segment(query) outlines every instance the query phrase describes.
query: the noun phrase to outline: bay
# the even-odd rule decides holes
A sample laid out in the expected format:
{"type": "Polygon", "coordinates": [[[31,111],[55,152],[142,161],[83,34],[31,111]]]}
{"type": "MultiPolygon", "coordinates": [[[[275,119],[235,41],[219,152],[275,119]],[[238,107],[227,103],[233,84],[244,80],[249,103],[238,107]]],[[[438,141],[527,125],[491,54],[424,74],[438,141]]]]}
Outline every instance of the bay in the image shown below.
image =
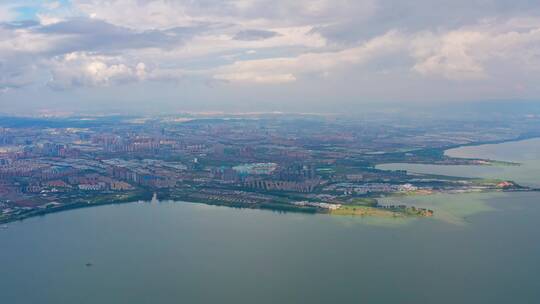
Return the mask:
{"type": "MultiPolygon", "coordinates": [[[[540,195],[534,192],[516,193],[482,193],[409,197],[402,199],[411,204],[433,207],[437,210],[435,218],[401,219],[382,219],[285,213],[257,210],[236,209],[181,202],[137,203],[82,209],[48,215],[10,224],[8,229],[0,230],[0,303],[307,303],[535,303],[540,301],[540,236],[540,195]]],[[[475,151],[461,150],[456,152],[468,157],[474,156],[475,151]]],[[[511,162],[519,158],[508,156],[515,148],[503,153],[511,162]]],[[[497,153],[498,145],[480,153],[497,153]]],[[[536,161],[530,158],[523,156],[520,161],[536,161]]],[[[523,181],[533,181],[525,176],[523,181]]]]}

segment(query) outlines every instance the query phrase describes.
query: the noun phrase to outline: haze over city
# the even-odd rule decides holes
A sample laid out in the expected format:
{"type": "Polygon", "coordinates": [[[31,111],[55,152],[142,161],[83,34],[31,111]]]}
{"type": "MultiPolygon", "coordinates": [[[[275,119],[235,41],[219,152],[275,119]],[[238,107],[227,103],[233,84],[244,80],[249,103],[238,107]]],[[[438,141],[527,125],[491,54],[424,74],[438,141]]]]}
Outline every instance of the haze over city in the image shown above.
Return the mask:
{"type": "Polygon", "coordinates": [[[540,75],[540,6],[535,1],[477,0],[436,1],[342,0],[291,1],[243,0],[230,1],[210,0],[195,1],[137,0],[10,1],[2,0],[0,5],[0,106],[3,113],[76,112],[122,111],[139,113],[166,111],[264,111],[303,112],[308,107],[311,111],[334,112],[344,107],[357,108],[364,104],[426,104],[495,101],[536,101],[540,91],[537,79],[540,75]]]}

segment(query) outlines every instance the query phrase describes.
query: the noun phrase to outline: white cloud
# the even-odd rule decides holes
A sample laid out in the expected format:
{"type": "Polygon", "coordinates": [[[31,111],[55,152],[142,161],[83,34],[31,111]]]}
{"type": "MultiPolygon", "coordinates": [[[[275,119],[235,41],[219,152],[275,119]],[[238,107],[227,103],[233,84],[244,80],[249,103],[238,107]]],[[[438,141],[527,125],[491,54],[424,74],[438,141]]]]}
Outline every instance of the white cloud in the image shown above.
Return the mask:
{"type": "Polygon", "coordinates": [[[49,83],[50,87],[63,89],[75,86],[107,86],[113,84],[142,80],[146,78],[146,67],[144,63],[138,63],[132,66],[126,64],[122,62],[122,58],[116,57],[108,57],[82,53],[70,53],[53,60],[50,64],[52,77],[49,83]]]}
{"type": "Polygon", "coordinates": [[[0,5],[0,22],[8,22],[13,20],[16,16],[16,15],[14,12],[12,7],[8,5],[0,5]]]}
{"type": "Polygon", "coordinates": [[[74,0],[74,6],[89,17],[101,19],[114,24],[139,29],[163,29],[209,22],[213,23],[232,24],[247,26],[281,27],[324,24],[338,21],[345,18],[362,18],[372,15],[376,9],[377,0],[294,0],[235,0],[231,1],[217,0],[202,1],[180,0],[175,1],[159,0],[74,0]]]}
{"type": "Polygon", "coordinates": [[[198,75],[198,72],[188,71],[179,68],[161,67],[149,67],[144,62],[129,60],[121,56],[105,56],[82,52],[73,52],[53,59],[46,63],[50,70],[51,77],[48,83],[49,86],[56,89],[67,89],[77,87],[99,87],[116,85],[134,82],[149,81],[177,81],[183,78],[187,75],[198,75]]]}
{"type": "Polygon", "coordinates": [[[496,24],[488,23],[438,34],[432,33],[420,33],[412,40],[411,51],[417,62],[412,69],[426,76],[437,75],[456,80],[481,79],[492,76],[499,66],[504,63],[513,65],[517,69],[528,69],[539,66],[540,44],[540,24],[529,19],[526,23],[519,20],[511,20],[502,24],[496,24]]]}
{"type": "Polygon", "coordinates": [[[132,28],[149,29],[165,29],[174,27],[191,25],[196,20],[186,14],[185,8],[180,2],[159,0],[151,1],[123,0],[110,1],[108,0],[92,0],[90,1],[74,1],[74,5],[82,12],[93,18],[104,20],[113,24],[132,28]]]}
{"type": "Polygon", "coordinates": [[[61,3],[58,1],[54,1],[50,2],[47,2],[43,4],[44,7],[50,10],[52,10],[57,9],[61,7],[61,3]]]}
{"type": "Polygon", "coordinates": [[[398,32],[392,31],[368,41],[356,47],[332,52],[307,53],[294,57],[238,61],[233,64],[219,68],[215,71],[214,78],[221,80],[226,80],[232,82],[278,83],[296,81],[300,75],[309,74],[319,74],[323,75],[334,69],[355,67],[376,58],[399,52],[404,47],[405,43],[404,37],[398,32]]]}
{"type": "MultiPolygon", "coordinates": [[[[483,94],[493,88],[516,87],[513,79],[520,77],[520,92],[530,93],[533,86],[528,79],[540,78],[540,16],[537,10],[521,10],[502,0],[478,1],[455,0],[456,12],[429,6],[429,16],[425,16],[427,0],[404,2],[389,0],[177,0],[73,0],[70,5],[55,1],[33,2],[38,8],[35,17],[39,23],[27,22],[1,23],[15,20],[13,6],[0,6],[0,88],[15,90],[31,84],[45,86],[44,75],[52,75],[49,86],[57,88],[113,86],[128,82],[167,82],[183,80],[202,83],[227,83],[286,84],[285,88],[302,88],[318,81],[336,84],[339,77],[344,75],[357,81],[351,91],[364,85],[371,87],[376,78],[384,96],[387,85],[416,91],[416,97],[428,90],[467,85],[483,94]],[[412,81],[419,81],[414,89],[406,85],[412,81]]],[[[223,85],[212,88],[242,95],[244,88],[223,85]]],[[[523,4],[527,0],[515,0],[523,4]]]]}
{"type": "Polygon", "coordinates": [[[430,32],[419,36],[413,41],[412,52],[417,61],[413,68],[416,71],[424,75],[439,75],[451,79],[467,79],[482,78],[486,77],[485,71],[478,58],[474,56],[473,46],[485,38],[485,34],[480,32],[460,31],[454,31],[443,35],[439,37],[430,32]]]}
{"type": "Polygon", "coordinates": [[[52,36],[45,34],[36,32],[26,28],[9,29],[0,27],[0,55],[12,54],[13,55],[23,55],[29,53],[42,53],[47,52],[54,48],[55,45],[66,37],[61,35],[52,36]]]}
{"type": "Polygon", "coordinates": [[[500,76],[502,64],[515,70],[504,71],[510,73],[522,70],[540,69],[540,25],[530,19],[521,21],[513,19],[496,25],[489,23],[484,23],[449,31],[409,33],[408,34],[391,31],[357,46],[331,52],[311,52],[292,57],[284,57],[238,61],[232,64],[218,68],[213,78],[235,82],[273,83],[294,82],[303,74],[324,74],[337,69],[355,69],[357,73],[378,72],[374,70],[362,70],[359,66],[370,61],[387,56],[391,59],[413,60],[412,70],[426,77],[440,77],[452,80],[483,80],[500,76]]]}
{"type": "Polygon", "coordinates": [[[46,14],[37,14],[37,17],[40,23],[41,24],[46,26],[64,21],[64,19],[52,15],[46,14]]]}
{"type": "Polygon", "coordinates": [[[312,49],[326,47],[326,40],[320,34],[312,32],[312,27],[290,27],[288,28],[272,28],[271,31],[278,33],[278,35],[267,39],[247,41],[235,40],[232,34],[207,34],[196,36],[186,45],[174,50],[175,56],[206,56],[218,53],[231,51],[248,49],[252,50],[261,49],[279,48],[300,47],[312,49]]]}

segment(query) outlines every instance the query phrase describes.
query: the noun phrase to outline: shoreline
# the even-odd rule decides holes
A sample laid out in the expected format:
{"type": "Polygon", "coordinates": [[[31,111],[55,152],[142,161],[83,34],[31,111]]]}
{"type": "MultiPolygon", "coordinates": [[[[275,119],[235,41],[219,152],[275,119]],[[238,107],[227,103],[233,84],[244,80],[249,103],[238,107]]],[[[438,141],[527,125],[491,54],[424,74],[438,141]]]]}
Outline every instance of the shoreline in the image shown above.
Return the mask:
{"type": "MultiPolygon", "coordinates": [[[[216,201],[198,200],[192,197],[183,198],[172,195],[161,193],[162,200],[180,201],[188,203],[197,203],[214,206],[222,206],[232,208],[260,210],[270,210],[278,212],[288,212],[312,214],[323,214],[339,216],[344,216],[348,215],[352,216],[393,217],[425,217],[427,215],[409,214],[407,209],[401,210],[391,210],[387,209],[383,206],[378,207],[359,205],[351,205],[343,204],[341,209],[334,210],[324,209],[313,207],[300,207],[292,204],[280,203],[259,203],[255,204],[237,203],[222,201],[216,201]]],[[[139,202],[150,202],[155,192],[151,191],[137,191],[118,199],[103,199],[107,197],[97,194],[92,204],[90,201],[69,203],[57,207],[41,208],[7,218],[0,218],[0,225],[6,224],[49,214],[79,209],[109,205],[134,203],[139,202]]],[[[428,193],[395,193],[388,195],[393,197],[408,196],[427,196],[441,193],[456,194],[478,193],[501,192],[540,192],[540,189],[532,188],[522,188],[520,189],[494,189],[475,191],[459,190],[451,191],[435,191],[428,193]]],[[[444,148],[437,148],[444,157],[447,150],[470,146],[478,146],[511,142],[516,142],[540,138],[540,135],[525,135],[517,138],[505,140],[489,141],[456,145],[444,148]]],[[[422,164],[441,165],[443,164],[417,162],[411,164],[422,164]]],[[[461,158],[455,159],[476,160],[481,160],[483,159],[461,158]]],[[[432,213],[426,217],[433,215],[433,210],[426,210],[432,213]]],[[[376,167],[383,164],[384,163],[374,165],[376,167]]],[[[450,166],[457,166],[450,164],[444,164],[450,166]]],[[[382,197],[376,197],[373,199],[378,199],[382,197]]]]}
{"type": "Polygon", "coordinates": [[[421,161],[408,160],[400,161],[394,160],[387,162],[373,163],[373,168],[378,169],[377,166],[388,164],[418,164],[429,165],[452,166],[458,166],[462,165],[467,166],[518,166],[523,165],[519,162],[507,161],[503,161],[479,158],[466,158],[450,156],[446,154],[447,151],[464,147],[469,147],[500,144],[525,141],[536,139],[540,139],[540,134],[535,134],[531,135],[526,135],[511,139],[475,142],[462,144],[451,145],[446,147],[434,148],[425,148],[416,150],[413,152],[426,151],[434,151],[438,153],[440,158],[437,163],[429,160],[421,161]],[[485,162],[484,164],[478,163],[452,163],[442,162],[445,160],[460,160],[466,162],[485,162]]]}
{"type": "Polygon", "coordinates": [[[477,146],[488,145],[500,144],[504,143],[517,142],[534,139],[540,139],[540,134],[532,134],[530,135],[525,135],[517,136],[519,137],[513,139],[499,140],[486,141],[463,144],[453,145],[443,149],[445,150],[443,151],[465,147],[477,146]]]}
{"type": "MultiPolygon", "coordinates": [[[[190,203],[241,209],[263,210],[287,213],[288,212],[310,214],[324,214],[333,216],[388,217],[431,217],[437,210],[424,210],[433,213],[429,215],[415,214],[411,214],[409,208],[415,209],[423,212],[422,208],[417,208],[413,206],[408,206],[407,210],[400,210],[400,208],[387,208],[387,206],[373,207],[362,205],[342,205],[342,208],[335,210],[331,210],[316,208],[301,208],[292,204],[270,204],[262,205],[236,204],[227,202],[207,201],[190,199],[172,198],[165,196],[160,200],[179,202],[190,203]]],[[[38,209],[21,215],[5,219],[0,219],[0,225],[3,225],[45,215],[67,211],[80,209],[112,205],[128,204],[142,202],[146,202],[150,203],[154,192],[138,193],[143,199],[121,199],[95,203],[79,202],[63,205],[58,207],[38,209]]],[[[510,190],[470,191],[457,192],[447,191],[436,191],[429,193],[415,193],[391,194],[385,197],[395,197],[430,196],[440,194],[452,194],[454,195],[476,193],[503,193],[526,192],[540,192],[540,189],[513,189],[510,190]]],[[[377,200],[383,197],[377,197],[373,199],[377,200]]]]}
{"type": "Polygon", "coordinates": [[[147,194],[143,193],[137,193],[134,198],[131,197],[108,201],[91,203],[87,202],[76,202],[59,206],[58,207],[42,208],[8,218],[4,219],[0,217],[0,225],[2,225],[27,219],[46,215],[56,213],[73,210],[80,209],[103,206],[110,205],[125,204],[134,203],[142,201],[146,201],[150,202],[152,195],[150,195],[150,199],[146,199],[147,194]],[[136,197],[140,197],[142,199],[137,200],[136,197]]]}
{"type": "MultiPolygon", "coordinates": [[[[291,204],[274,204],[270,203],[264,204],[245,204],[225,202],[196,200],[190,198],[189,200],[164,196],[160,200],[167,201],[190,203],[241,209],[262,210],[287,213],[288,212],[295,213],[314,214],[337,215],[370,216],[378,217],[384,213],[384,217],[388,217],[386,213],[392,213],[393,217],[411,217],[419,215],[407,214],[407,211],[402,211],[395,209],[388,209],[384,206],[378,207],[371,207],[359,205],[343,205],[345,210],[355,208],[361,208],[365,211],[358,214],[341,213],[340,209],[334,210],[324,209],[313,207],[301,207],[291,204]]],[[[103,206],[111,205],[128,204],[140,202],[146,202],[150,203],[152,199],[120,199],[118,200],[112,200],[104,202],[91,203],[85,202],[79,202],[63,205],[56,207],[46,208],[35,210],[9,218],[0,219],[0,225],[3,225],[28,219],[66,211],[103,206]]],[[[154,193],[149,192],[143,195],[151,198],[154,193]]]]}

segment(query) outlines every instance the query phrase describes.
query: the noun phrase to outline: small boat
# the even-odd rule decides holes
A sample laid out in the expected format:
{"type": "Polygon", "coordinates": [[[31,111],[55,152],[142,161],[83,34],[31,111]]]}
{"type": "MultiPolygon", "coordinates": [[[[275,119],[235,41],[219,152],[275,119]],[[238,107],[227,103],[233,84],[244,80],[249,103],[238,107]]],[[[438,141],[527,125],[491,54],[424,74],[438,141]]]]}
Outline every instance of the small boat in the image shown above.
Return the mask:
{"type": "Polygon", "coordinates": [[[86,263],[85,266],[87,267],[91,267],[94,265],[91,263],[86,263]]]}

